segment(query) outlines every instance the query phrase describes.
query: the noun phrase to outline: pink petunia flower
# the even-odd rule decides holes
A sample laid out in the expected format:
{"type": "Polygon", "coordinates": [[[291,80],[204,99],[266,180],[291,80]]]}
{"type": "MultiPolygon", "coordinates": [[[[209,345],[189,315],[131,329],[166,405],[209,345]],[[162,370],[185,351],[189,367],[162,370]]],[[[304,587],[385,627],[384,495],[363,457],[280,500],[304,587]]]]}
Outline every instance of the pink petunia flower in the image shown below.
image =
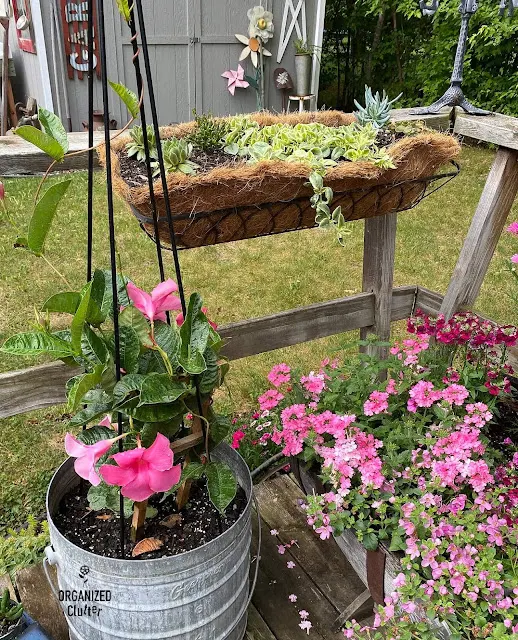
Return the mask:
{"type": "Polygon", "coordinates": [[[101,440],[92,445],[84,444],[68,432],[65,437],[65,450],[68,455],[75,458],[74,468],[77,474],[82,478],[87,480],[94,486],[98,486],[101,480],[95,468],[96,464],[99,460],[111,447],[119,438],[101,440]]]}
{"type": "Polygon", "coordinates": [[[128,296],[136,308],[138,309],[152,322],[156,319],[166,321],[166,311],[177,310],[181,309],[181,304],[180,299],[172,294],[178,290],[178,286],[171,278],[159,284],[149,295],[131,282],[128,282],[127,287],[128,296]]]}
{"type": "Polygon", "coordinates": [[[181,465],[173,465],[174,456],[168,439],[163,434],[158,433],[154,442],[149,448],[140,447],[110,456],[118,465],[103,464],[99,470],[102,477],[108,484],[122,487],[122,495],[137,502],[142,502],[155,493],[167,491],[179,482],[181,474],[181,465]]]}

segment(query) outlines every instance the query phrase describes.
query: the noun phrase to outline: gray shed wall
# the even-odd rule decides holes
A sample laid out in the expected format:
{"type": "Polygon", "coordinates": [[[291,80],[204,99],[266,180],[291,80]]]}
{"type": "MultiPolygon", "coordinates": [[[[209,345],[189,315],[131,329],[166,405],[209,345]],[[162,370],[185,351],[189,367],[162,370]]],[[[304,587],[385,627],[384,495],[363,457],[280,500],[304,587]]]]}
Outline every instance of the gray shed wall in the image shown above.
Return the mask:
{"type": "MultiPolygon", "coordinates": [[[[243,47],[234,37],[234,33],[247,34],[248,22],[246,12],[260,0],[143,0],[146,25],[160,124],[190,120],[195,107],[199,113],[211,111],[215,116],[254,111],[256,107],[256,98],[254,89],[237,89],[234,98],[227,90],[226,81],[220,74],[229,69],[237,69],[238,59],[243,47]]],[[[136,92],[128,28],[117,11],[115,0],[105,0],[109,79],[124,83],[136,92]]],[[[285,67],[294,78],[294,63],[293,36],[279,65],[276,61],[285,0],[268,0],[268,6],[274,13],[275,37],[265,45],[273,53],[266,63],[266,106],[274,110],[281,110],[281,96],[274,86],[273,71],[278,66],[285,67]]],[[[67,112],[60,73],[55,72],[54,58],[60,65],[59,52],[52,34],[50,0],[40,0],[55,111],[66,121],[67,112]]],[[[80,130],[82,121],[87,120],[87,81],[85,73],[83,81],[76,78],[66,81],[73,130],[80,130]]],[[[39,71],[29,53],[17,52],[23,59],[19,64],[24,66],[26,91],[38,99],[42,91],[38,86],[39,71]]],[[[305,0],[306,6],[308,40],[314,41],[318,0],[305,0]]],[[[116,119],[120,127],[127,122],[128,117],[125,109],[116,95],[110,94],[110,117],[116,119]]],[[[94,83],[95,89],[94,108],[101,108],[100,82],[96,75],[94,83]]],[[[249,75],[255,74],[249,58],[242,63],[249,75]]]]}

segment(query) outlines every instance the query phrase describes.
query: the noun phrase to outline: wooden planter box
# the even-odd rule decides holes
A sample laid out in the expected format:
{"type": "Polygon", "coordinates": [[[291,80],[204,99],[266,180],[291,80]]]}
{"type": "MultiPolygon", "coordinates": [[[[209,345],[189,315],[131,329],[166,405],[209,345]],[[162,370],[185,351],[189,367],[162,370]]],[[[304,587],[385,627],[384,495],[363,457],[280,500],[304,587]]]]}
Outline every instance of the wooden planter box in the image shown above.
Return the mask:
{"type": "MultiPolygon", "coordinates": [[[[381,543],[377,551],[368,551],[360,542],[352,529],[347,529],[339,536],[333,536],[336,542],[356,573],[369,591],[371,596],[375,603],[383,605],[385,596],[390,594],[395,590],[393,583],[398,574],[402,572],[401,559],[402,555],[390,551],[381,543]]],[[[307,470],[298,458],[291,458],[290,462],[292,471],[305,494],[323,493],[324,488],[316,473],[307,470]]],[[[446,627],[437,621],[433,627],[437,640],[449,640],[450,634],[446,627]]],[[[430,622],[427,618],[425,610],[419,607],[410,617],[416,621],[424,620],[430,622]]],[[[409,615],[402,612],[401,615],[409,615]]]]}
{"type": "MultiPolygon", "coordinates": [[[[177,244],[181,248],[189,248],[314,227],[316,215],[309,202],[313,190],[305,186],[310,172],[308,165],[272,160],[251,164],[244,161],[236,165],[219,167],[190,177],[178,172],[167,175],[168,192],[177,244]]],[[[442,165],[450,161],[458,154],[460,146],[452,136],[431,131],[427,131],[415,136],[403,138],[388,148],[396,168],[383,171],[369,162],[342,162],[327,172],[324,183],[334,190],[333,207],[340,205],[346,221],[372,217],[411,208],[422,198],[430,180],[442,165]]],[[[129,140],[128,136],[117,138],[112,145],[113,184],[118,194],[126,201],[146,232],[154,237],[153,214],[148,186],[131,188],[121,176],[119,157],[129,140]]],[[[278,116],[266,113],[250,114],[262,126],[278,123],[291,124],[317,122],[331,126],[347,125],[354,121],[354,116],[336,111],[322,111],[278,116]]],[[[166,245],[171,243],[161,179],[157,179],[154,186],[160,240],[166,245]]],[[[186,136],[196,124],[191,122],[161,129],[161,138],[186,136]]],[[[101,162],[105,161],[105,147],[100,147],[99,154],[101,162]]]]}

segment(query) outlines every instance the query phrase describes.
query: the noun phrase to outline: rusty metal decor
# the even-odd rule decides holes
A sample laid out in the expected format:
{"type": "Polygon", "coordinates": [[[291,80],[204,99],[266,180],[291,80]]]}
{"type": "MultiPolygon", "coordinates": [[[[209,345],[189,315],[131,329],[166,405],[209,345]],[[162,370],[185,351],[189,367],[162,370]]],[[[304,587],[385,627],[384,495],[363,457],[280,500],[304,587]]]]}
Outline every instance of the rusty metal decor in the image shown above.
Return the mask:
{"type": "MultiPolygon", "coordinates": [[[[88,70],[89,51],[88,34],[88,1],[60,0],[64,42],[67,61],[68,78],[73,79],[77,76],[81,81],[88,70]]],[[[95,5],[93,9],[94,14],[93,47],[93,66],[99,78],[101,71],[98,58],[98,46],[95,5]]]]}

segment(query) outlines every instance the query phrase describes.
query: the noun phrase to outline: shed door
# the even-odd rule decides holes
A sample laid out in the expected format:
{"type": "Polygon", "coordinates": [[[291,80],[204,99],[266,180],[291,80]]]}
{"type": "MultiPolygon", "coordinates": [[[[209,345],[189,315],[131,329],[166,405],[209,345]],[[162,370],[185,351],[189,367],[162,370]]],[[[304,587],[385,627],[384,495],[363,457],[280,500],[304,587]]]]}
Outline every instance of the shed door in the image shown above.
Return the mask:
{"type": "MultiPolygon", "coordinates": [[[[154,0],[150,2],[142,2],[143,6],[153,82],[160,124],[166,124],[190,120],[196,104],[194,30],[196,5],[199,0],[154,0]]],[[[119,16],[117,27],[118,48],[121,53],[121,62],[118,70],[119,76],[125,84],[135,90],[135,78],[132,60],[133,52],[128,27],[119,16]]],[[[143,55],[141,51],[140,58],[142,75],[145,71],[143,55]]],[[[151,118],[147,109],[149,123],[151,118]]],[[[146,97],[146,103],[149,109],[149,103],[146,97]]]]}

